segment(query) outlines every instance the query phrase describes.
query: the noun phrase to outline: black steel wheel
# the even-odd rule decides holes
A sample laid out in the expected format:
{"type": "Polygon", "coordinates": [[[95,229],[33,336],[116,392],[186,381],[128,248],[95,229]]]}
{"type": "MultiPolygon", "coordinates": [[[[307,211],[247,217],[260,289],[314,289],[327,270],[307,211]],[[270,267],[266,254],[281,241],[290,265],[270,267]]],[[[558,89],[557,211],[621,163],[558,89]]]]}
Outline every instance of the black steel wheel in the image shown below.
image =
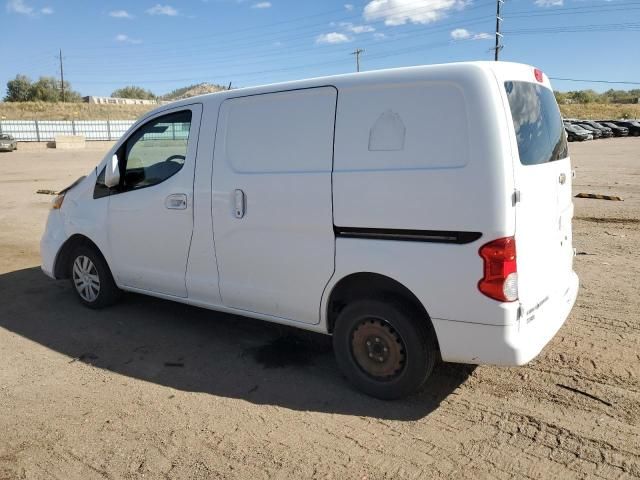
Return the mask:
{"type": "Polygon", "coordinates": [[[356,301],[346,306],[338,316],[333,334],[333,344],[337,362],[342,371],[358,389],[372,396],[383,399],[397,399],[415,392],[422,386],[430,374],[437,359],[436,341],[428,319],[421,316],[419,310],[404,302],[396,300],[387,301],[366,299],[356,301]]]}

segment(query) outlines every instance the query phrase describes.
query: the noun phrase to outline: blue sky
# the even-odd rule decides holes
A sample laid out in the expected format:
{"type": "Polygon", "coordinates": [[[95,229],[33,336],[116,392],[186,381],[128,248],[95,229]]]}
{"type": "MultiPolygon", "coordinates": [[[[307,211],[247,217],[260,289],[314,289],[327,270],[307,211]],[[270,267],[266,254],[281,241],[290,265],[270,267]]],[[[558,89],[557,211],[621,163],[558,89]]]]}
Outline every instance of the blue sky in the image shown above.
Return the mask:
{"type": "MultiPolygon", "coordinates": [[[[245,86],[355,71],[355,57],[349,53],[360,47],[365,50],[361,57],[362,70],[457,61],[493,59],[496,0],[161,0],[109,1],[67,0],[3,0],[0,26],[0,86],[20,72],[32,77],[59,75],[58,48],[62,48],[66,80],[84,95],[109,95],[114,89],[134,83],[161,94],[187,84],[207,82],[245,86]]],[[[552,77],[597,80],[640,82],[640,0],[506,0],[503,9],[504,48],[500,59],[536,65],[552,77]]],[[[556,80],[553,86],[559,90],[590,88],[597,90],[640,88],[636,85],[573,82],[556,80]]]]}

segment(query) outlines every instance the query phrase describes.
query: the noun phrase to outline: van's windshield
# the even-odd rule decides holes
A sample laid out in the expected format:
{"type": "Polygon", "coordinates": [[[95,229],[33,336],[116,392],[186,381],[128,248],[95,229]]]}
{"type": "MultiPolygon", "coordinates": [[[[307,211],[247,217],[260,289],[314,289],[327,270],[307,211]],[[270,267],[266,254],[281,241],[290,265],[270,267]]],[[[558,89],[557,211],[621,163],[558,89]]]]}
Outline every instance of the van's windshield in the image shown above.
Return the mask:
{"type": "Polygon", "coordinates": [[[562,120],[558,106],[552,91],[545,87],[534,83],[519,81],[509,81],[505,84],[516,135],[520,160],[523,165],[536,165],[562,159],[568,157],[568,149],[562,120]]]}

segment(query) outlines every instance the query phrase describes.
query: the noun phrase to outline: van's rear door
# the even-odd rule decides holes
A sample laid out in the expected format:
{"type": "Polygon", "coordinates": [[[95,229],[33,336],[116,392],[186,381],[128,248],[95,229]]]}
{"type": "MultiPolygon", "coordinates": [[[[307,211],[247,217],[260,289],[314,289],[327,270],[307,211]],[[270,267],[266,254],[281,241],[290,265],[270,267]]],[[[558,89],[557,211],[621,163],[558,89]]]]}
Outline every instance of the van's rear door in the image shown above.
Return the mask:
{"type": "Polygon", "coordinates": [[[519,297],[528,323],[544,312],[554,313],[543,307],[546,303],[552,304],[567,292],[570,285],[573,257],[571,222],[573,214],[573,206],[571,192],[571,169],[565,133],[557,102],[545,76],[539,71],[527,68],[528,78],[503,81],[514,127],[515,145],[513,159],[516,194],[516,239],[519,297]]]}

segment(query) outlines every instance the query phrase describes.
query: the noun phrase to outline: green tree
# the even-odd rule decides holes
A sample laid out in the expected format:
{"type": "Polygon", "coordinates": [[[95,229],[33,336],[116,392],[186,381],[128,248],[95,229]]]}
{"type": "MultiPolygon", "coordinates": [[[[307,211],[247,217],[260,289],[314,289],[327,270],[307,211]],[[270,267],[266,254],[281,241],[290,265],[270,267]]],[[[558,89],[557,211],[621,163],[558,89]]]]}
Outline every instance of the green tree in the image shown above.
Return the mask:
{"type": "MultiPolygon", "coordinates": [[[[61,91],[59,81],[53,77],[40,77],[38,81],[32,82],[27,76],[18,74],[14,79],[7,82],[7,93],[4,100],[8,102],[20,102],[33,101],[56,102],[61,101],[61,91]]],[[[80,102],[82,99],[79,93],[72,90],[71,85],[67,82],[64,83],[65,97],[65,101],[70,102],[80,102]]]]}
{"type": "Polygon", "coordinates": [[[555,94],[556,102],[559,104],[565,104],[568,97],[566,93],[557,91],[554,91],[554,96],[555,94]]]}
{"type": "Polygon", "coordinates": [[[29,100],[32,101],[56,102],[61,100],[61,96],[58,81],[53,77],[40,77],[38,81],[32,84],[30,89],[29,100]]]}
{"type": "MultiPolygon", "coordinates": [[[[29,101],[57,102],[62,101],[62,94],[59,81],[54,77],[40,77],[38,81],[33,83],[31,86],[29,94],[29,101]]],[[[81,97],[79,93],[72,90],[71,86],[68,82],[64,82],[64,100],[67,102],[81,102],[81,97]]]]}
{"type": "Polygon", "coordinates": [[[28,101],[29,99],[31,84],[31,79],[24,75],[18,74],[15,79],[7,81],[7,92],[4,100],[8,102],[21,102],[28,101]]]}
{"type": "Polygon", "coordinates": [[[116,90],[112,92],[111,97],[121,98],[136,99],[152,100],[157,98],[155,94],[149,90],[145,90],[144,88],[136,86],[127,86],[116,90]]]}
{"type": "Polygon", "coordinates": [[[573,100],[573,102],[582,104],[593,103],[597,101],[598,94],[592,90],[582,90],[576,91],[568,92],[568,96],[573,100]]]}

